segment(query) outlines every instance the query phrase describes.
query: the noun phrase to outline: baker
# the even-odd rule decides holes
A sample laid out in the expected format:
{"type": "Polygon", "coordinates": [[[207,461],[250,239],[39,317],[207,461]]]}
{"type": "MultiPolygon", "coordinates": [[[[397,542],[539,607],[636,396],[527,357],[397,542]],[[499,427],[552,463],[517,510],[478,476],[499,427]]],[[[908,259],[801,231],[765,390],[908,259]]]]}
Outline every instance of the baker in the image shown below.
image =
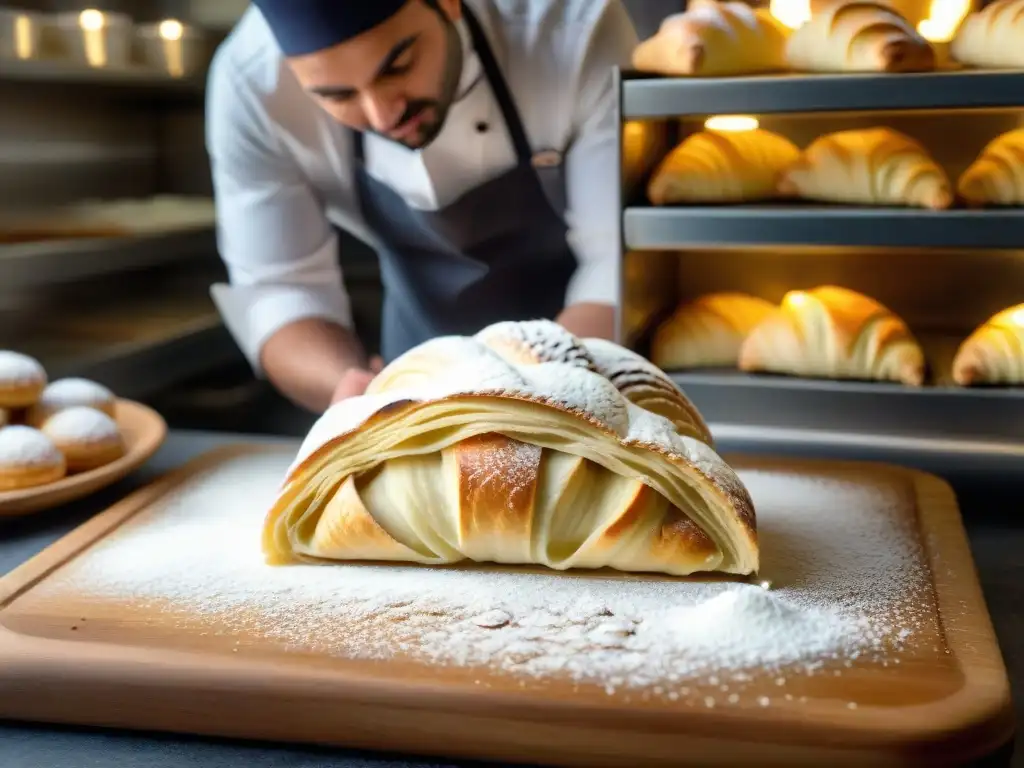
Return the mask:
{"type": "Polygon", "coordinates": [[[207,140],[215,191],[219,248],[230,282],[214,286],[213,295],[227,326],[255,369],[294,401],[315,411],[363,391],[382,361],[368,361],[355,334],[338,253],[340,228],[377,250],[384,291],[381,348],[384,362],[436,335],[469,334],[492,322],[544,317],[554,319],[579,336],[613,337],[618,289],[617,128],[613,66],[627,66],[638,38],[620,0],[255,0],[213,58],[207,98],[207,140]]]}

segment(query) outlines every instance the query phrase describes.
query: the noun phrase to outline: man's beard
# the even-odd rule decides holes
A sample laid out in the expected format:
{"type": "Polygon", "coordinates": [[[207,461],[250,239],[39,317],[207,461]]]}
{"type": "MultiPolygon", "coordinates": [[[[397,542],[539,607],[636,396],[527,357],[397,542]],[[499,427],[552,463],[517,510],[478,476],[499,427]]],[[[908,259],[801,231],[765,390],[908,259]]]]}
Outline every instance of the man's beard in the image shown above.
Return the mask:
{"type": "Polygon", "coordinates": [[[463,65],[463,54],[461,40],[456,24],[443,17],[446,30],[445,42],[446,46],[446,59],[439,99],[420,99],[409,101],[406,109],[392,130],[397,130],[427,110],[433,110],[433,118],[425,121],[418,128],[415,134],[403,139],[396,139],[386,134],[378,134],[389,140],[413,149],[423,149],[435,140],[442,130],[452,104],[455,100],[463,65]]]}

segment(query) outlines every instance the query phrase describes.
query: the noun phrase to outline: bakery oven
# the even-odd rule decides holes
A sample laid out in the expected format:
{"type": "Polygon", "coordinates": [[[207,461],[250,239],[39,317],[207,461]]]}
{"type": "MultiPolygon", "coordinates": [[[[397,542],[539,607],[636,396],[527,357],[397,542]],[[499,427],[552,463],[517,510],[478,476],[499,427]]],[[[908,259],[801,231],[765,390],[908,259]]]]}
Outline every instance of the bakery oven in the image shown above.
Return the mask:
{"type": "Polygon", "coordinates": [[[1003,0],[982,11],[938,0],[915,9],[850,2],[819,9],[781,1],[757,10],[731,3],[700,2],[700,10],[671,18],[640,44],[632,68],[618,73],[621,137],[622,283],[618,339],[668,370],[725,438],[737,446],[897,460],[958,477],[1024,476],[1024,133],[1020,128],[1024,94],[1024,2],[1003,0]],[[704,30],[702,19],[736,31],[737,19],[746,25],[732,44],[704,30]]]}

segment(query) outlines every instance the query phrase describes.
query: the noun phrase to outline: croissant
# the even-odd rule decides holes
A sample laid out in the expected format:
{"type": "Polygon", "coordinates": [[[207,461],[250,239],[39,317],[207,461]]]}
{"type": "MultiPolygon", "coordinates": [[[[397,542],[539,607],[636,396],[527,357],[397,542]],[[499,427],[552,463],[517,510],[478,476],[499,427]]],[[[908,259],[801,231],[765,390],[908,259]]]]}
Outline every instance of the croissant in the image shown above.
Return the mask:
{"type": "Polygon", "coordinates": [[[578,339],[551,322],[498,323],[471,337],[444,337],[428,341],[392,362],[371,385],[372,393],[335,404],[309,432],[264,523],[263,550],[268,562],[361,560],[447,564],[465,561],[541,565],[555,569],[600,568],[685,575],[705,570],[748,575],[759,567],[754,504],[740,479],[711,447],[706,425],[686,398],[664,374],[641,357],[609,342],[578,339]]]}
{"type": "Polygon", "coordinates": [[[780,175],[779,192],[812,200],[871,205],[899,205],[941,209],[949,208],[953,200],[950,182],[945,172],[918,142],[895,130],[881,127],[835,132],[818,138],[807,147],[801,157],[780,175]]]}
{"type": "Polygon", "coordinates": [[[975,206],[992,205],[1024,205],[1024,129],[1015,129],[1002,134],[991,141],[985,146],[977,158],[961,175],[957,184],[957,194],[969,205],[975,206]]]}
{"type": "Polygon", "coordinates": [[[737,292],[723,292],[706,295],[680,305],[669,319],[661,324],[653,336],[651,350],[652,361],[661,368],[672,369],[724,366],[736,366],[741,344],[750,331],[775,309],[775,305],[757,297],[737,292]]]}
{"type": "Polygon", "coordinates": [[[736,1],[719,3],[714,0],[691,0],[687,12],[670,15],[661,24],[657,32],[634,49],[633,65],[636,70],[675,76],[721,76],[780,71],[785,69],[785,45],[789,30],[765,9],[754,9],[745,3],[736,1]]]}
{"type": "Polygon", "coordinates": [[[740,370],[769,372],[811,377],[892,381],[917,386],[924,382],[925,361],[922,350],[903,321],[873,299],[850,290],[833,286],[823,286],[810,291],[792,291],[786,294],[779,308],[753,329],[741,346],[739,364],[740,370]]]}
{"type": "Polygon", "coordinates": [[[734,132],[702,131],[690,136],[668,154],[656,168],[648,185],[648,197],[655,206],[683,203],[732,203],[777,198],[780,173],[800,157],[799,149],[786,138],[765,130],[757,130],[734,132]]]}
{"type": "Polygon", "coordinates": [[[898,11],[881,3],[853,0],[829,4],[794,31],[788,40],[786,48],[787,62],[792,69],[810,72],[905,72],[934,70],[936,63],[936,56],[933,48],[898,11]]]}
{"type": "Polygon", "coordinates": [[[1024,304],[1020,304],[997,313],[974,331],[959,347],[953,363],[953,377],[955,382],[963,387],[978,384],[1011,385],[1024,385],[1024,304]]]}
{"type": "Polygon", "coordinates": [[[950,45],[950,56],[956,61],[971,66],[985,68],[1013,68],[1024,67],[1024,0],[996,0],[981,10],[970,14],[964,19],[950,45]]]}

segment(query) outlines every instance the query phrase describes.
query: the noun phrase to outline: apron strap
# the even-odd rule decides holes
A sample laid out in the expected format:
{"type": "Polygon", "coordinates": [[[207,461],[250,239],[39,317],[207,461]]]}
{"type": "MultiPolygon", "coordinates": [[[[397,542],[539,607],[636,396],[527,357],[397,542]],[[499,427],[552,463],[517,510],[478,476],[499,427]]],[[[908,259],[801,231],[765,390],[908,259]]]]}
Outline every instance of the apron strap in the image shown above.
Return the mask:
{"type": "MultiPolygon", "coordinates": [[[[532,166],[532,148],[527,137],[516,105],[484,31],[476,17],[465,2],[462,7],[474,48],[479,56],[484,73],[489,82],[514,146],[519,166],[532,166]]],[[[361,163],[365,162],[364,135],[362,131],[352,131],[354,142],[354,156],[357,162],[361,163]]]]}
{"type": "Polygon", "coordinates": [[[504,76],[498,64],[482,27],[467,3],[462,3],[462,8],[473,43],[500,109],[516,151],[517,158],[520,165],[532,166],[532,149],[525,132],[519,113],[504,76]]]}

